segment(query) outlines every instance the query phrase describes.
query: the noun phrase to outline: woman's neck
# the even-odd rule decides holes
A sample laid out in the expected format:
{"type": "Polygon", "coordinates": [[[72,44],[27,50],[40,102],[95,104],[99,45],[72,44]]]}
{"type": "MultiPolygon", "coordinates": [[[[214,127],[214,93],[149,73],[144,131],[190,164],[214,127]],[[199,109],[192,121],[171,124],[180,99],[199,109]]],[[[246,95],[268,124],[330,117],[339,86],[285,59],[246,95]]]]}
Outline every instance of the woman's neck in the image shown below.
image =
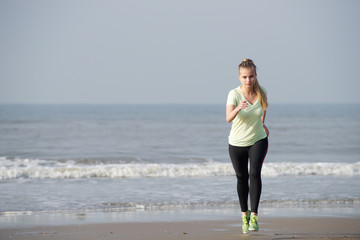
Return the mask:
{"type": "Polygon", "coordinates": [[[254,87],[246,87],[241,85],[241,87],[240,87],[243,94],[244,95],[251,96],[255,94],[255,92],[253,88],[254,87]]]}

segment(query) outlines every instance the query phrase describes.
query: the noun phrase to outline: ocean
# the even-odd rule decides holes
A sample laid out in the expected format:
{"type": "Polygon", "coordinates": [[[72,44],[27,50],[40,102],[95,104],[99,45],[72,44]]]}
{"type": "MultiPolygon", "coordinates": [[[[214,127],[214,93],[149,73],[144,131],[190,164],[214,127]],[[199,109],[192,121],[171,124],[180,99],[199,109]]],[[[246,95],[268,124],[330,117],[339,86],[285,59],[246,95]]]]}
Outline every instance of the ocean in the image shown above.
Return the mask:
{"type": "MultiPolygon", "coordinates": [[[[236,191],[236,179],[228,154],[227,139],[231,125],[225,121],[225,105],[218,104],[210,105],[37,105],[3,104],[0,109],[0,217],[49,213],[133,212],[203,209],[239,209],[236,191]]],[[[316,209],[323,208],[342,208],[359,213],[360,199],[360,104],[274,104],[269,107],[266,118],[266,124],[270,130],[268,154],[264,162],[262,174],[263,186],[260,208],[280,208],[284,207],[316,209]]]]}

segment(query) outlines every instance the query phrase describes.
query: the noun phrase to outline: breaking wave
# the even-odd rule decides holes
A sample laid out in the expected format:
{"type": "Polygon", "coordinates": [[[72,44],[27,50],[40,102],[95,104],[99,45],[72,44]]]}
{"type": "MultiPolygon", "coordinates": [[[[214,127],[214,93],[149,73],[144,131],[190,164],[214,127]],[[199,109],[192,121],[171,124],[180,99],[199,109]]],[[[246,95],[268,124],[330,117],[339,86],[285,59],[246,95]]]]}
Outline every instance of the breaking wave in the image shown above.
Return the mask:
{"type": "MultiPolygon", "coordinates": [[[[171,164],[137,163],[85,164],[78,164],[75,160],[59,161],[32,159],[9,159],[1,156],[0,161],[0,180],[23,179],[40,179],[93,178],[149,178],[184,177],[206,177],[229,176],[235,175],[231,163],[211,162],[187,164],[171,164]]],[[[349,176],[360,175],[360,162],[352,163],[301,163],[279,162],[273,162],[263,164],[262,177],[290,176],[309,176],[313,175],[326,176],[349,176]]]]}

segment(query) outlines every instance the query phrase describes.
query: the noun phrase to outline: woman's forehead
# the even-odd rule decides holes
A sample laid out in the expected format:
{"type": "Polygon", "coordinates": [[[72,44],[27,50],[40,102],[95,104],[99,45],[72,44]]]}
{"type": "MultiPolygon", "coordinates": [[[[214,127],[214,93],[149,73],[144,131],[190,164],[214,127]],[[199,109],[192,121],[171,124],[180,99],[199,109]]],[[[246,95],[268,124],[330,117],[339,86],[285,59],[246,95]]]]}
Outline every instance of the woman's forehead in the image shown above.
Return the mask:
{"type": "Polygon", "coordinates": [[[252,68],[246,68],[240,67],[239,72],[241,75],[253,75],[255,74],[255,70],[252,68]]]}

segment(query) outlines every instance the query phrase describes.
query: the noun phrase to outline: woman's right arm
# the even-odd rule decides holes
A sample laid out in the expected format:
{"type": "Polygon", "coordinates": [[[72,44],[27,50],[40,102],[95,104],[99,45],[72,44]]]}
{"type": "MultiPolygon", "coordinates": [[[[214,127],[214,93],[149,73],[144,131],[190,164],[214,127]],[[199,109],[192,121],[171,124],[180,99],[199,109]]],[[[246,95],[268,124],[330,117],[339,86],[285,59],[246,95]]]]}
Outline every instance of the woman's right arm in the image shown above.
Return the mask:
{"type": "Polygon", "coordinates": [[[240,103],[237,107],[234,105],[227,105],[226,108],[226,121],[230,123],[231,122],[232,122],[239,112],[240,111],[248,106],[247,102],[245,100],[241,102],[240,103]]]}

